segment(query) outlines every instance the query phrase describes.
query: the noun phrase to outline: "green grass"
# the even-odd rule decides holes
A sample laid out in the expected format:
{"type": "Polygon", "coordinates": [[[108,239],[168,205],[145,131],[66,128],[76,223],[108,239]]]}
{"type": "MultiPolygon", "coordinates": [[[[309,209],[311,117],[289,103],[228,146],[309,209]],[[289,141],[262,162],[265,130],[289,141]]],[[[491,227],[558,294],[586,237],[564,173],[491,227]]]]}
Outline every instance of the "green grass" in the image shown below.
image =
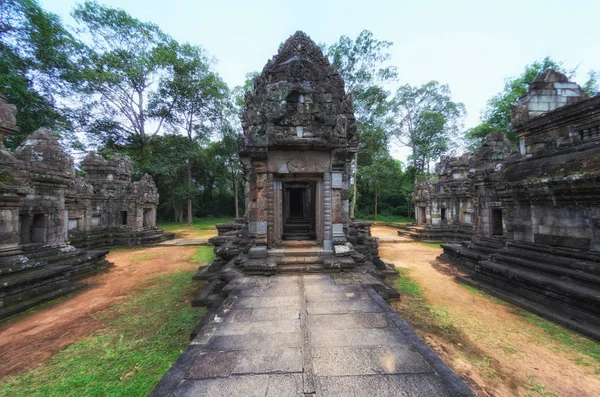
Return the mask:
{"type": "Polygon", "coordinates": [[[221,223],[233,222],[236,218],[225,217],[220,218],[194,218],[193,225],[189,227],[186,223],[167,222],[158,224],[158,226],[166,231],[171,231],[184,228],[188,228],[191,230],[210,230],[215,229],[215,225],[221,223]]]}
{"type": "Polygon", "coordinates": [[[467,284],[459,283],[459,285],[474,294],[480,295],[481,296],[495,303],[506,306],[513,307],[515,307],[509,303],[490,295],[484,291],[481,290],[471,286],[467,284]]]}
{"type": "MultiPolygon", "coordinates": [[[[414,221],[414,219],[408,218],[403,216],[387,215],[377,215],[377,222],[392,223],[410,223],[414,221]]],[[[356,218],[362,221],[375,221],[374,214],[357,214],[356,218]]]]}
{"type": "Polygon", "coordinates": [[[600,343],[583,336],[545,319],[537,315],[522,309],[515,309],[516,313],[527,322],[544,331],[536,335],[535,343],[541,345],[546,346],[553,350],[570,352],[576,356],[574,362],[579,365],[593,368],[592,372],[595,374],[600,374],[600,343]]]}
{"type": "Polygon", "coordinates": [[[399,275],[396,281],[396,286],[401,294],[416,297],[423,295],[423,288],[409,277],[409,270],[404,268],[397,268],[399,275]]]}
{"type": "Polygon", "coordinates": [[[197,251],[191,256],[190,261],[192,262],[201,264],[203,263],[207,263],[213,260],[215,257],[212,246],[202,246],[197,249],[197,251]]]}
{"type": "Polygon", "coordinates": [[[426,246],[430,248],[434,248],[441,249],[441,245],[437,243],[431,243],[423,242],[419,242],[419,244],[426,246]]]}
{"type": "Polygon", "coordinates": [[[188,272],[178,272],[155,278],[154,283],[140,294],[114,306],[97,318],[106,322],[106,326],[98,333],[73,344],[36,369],[3,379],[0,385],[0,396],[146,396],[177,358],[189,342],[189,333],[202,317],[205,311],[191,308],[189,300],[198,289],[198,283],[192,281],[192,274],[188,272]]]}

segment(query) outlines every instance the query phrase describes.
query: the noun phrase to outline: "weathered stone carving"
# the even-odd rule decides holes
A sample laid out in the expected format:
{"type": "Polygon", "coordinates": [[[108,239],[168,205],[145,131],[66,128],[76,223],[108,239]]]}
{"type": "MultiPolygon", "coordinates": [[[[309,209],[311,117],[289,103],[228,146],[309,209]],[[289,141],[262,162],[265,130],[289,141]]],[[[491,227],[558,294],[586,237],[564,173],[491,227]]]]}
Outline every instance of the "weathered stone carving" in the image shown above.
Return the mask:
{"type": "Polygon", "coordinates": [[[76,177],[67,192],[67,204],[69,223],[69,239],[75,247],[105,247],[117,245],[136,245],[160,242],[173,237],[171,233],[165,233],[156,226],[156,210],[159,200],[158,191],[151,176],[146,173],[139,182],[131,182],[133,167],[131,160],[124,156],[114,156],[108,159],[92,152],[85,157],[82,163],[82,168],[85,172],[85,178],[76,177]]]}
{"type": "MultiPolygon", "coordinates": [[[[222,287],[235,278],[244,274],[270,274],[289,271],[338,271],[351,270],[374,274],[382,278],[394,271],[383,263],[378,256],[377,240],[370,235],[370,224],[351,222],[348,213],[349,185],[352,159],[357,150],[356,124],[351,98],[345,93],[343,79],[330,64],[317,45],[304,32],[298,32],[287,40],[255,79],[252,91],[246,94],[242,123],[244,134],[239,143],[240,158],[244,171],[246,210],[244,217],[233,224],[219,226],[219,236],[211,239],[218,258],[212,264],[201,269],[196,278],[209,279],[209,285],[193,303],[215,305],[223,300],[228,291],[219,292],[222,287]]],[[[388,297],[397,296],[394,290],[377,281],[376,288],[388,297]]]]}
{"type": "MultiPolygon", "coordinates": [[[[87,178],[75,177],[72,160],[63,150],[56,136],[49,130],[41,128],[31,134],[12,154],[0,147],[0,319],[12,315],[44,302],[70,293],[86,286],[80,279],[109,267],[110,263],[105,259],[106,250],[87,250],[83,248],[124,244],[138,244],[160,240],[170,237],[155,227],[156,206],[158,202],[158,194],[152,178],[146,174],[140,182],[131,183],[131,161],[123,156],[107,160],[95,154],[87,155],[83,165],[87,178]]],[[[0,97],[0,141],[17,131],[14,114],[15,108],[0,97]]]]}
{"type": "MultiPolygon", "coordinates": [[[[527,95],[520,99],[513,112],[513,129],[520,139],[519,151],[506,156],[505,146],[493,135],[481,150],[474,154],[468,180],[473,211],[474,239],[460,244],[445,244],[442,257],[467,269],[470,274],[462,280],[590,336],[600,339],[600,237],[597,220],[600,216],[600,96],[586,98],[580,88],[557,72],[551,71],[538,76],[527,95]]],[[[432,202],[438,193],[432,193],[432,202]]]]}

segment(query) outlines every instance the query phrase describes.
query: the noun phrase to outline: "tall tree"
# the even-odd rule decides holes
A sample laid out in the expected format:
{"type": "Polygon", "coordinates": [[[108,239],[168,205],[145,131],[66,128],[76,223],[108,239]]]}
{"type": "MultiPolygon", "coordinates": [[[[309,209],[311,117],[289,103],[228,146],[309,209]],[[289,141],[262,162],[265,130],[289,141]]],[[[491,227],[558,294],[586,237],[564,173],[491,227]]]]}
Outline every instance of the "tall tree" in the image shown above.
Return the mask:
{"type": "Polygon", "coordinates": [[[394,111],[396,119],[396,125],[394,133],[400,142],[410,147],[412,152],[411,157],[412,165],[424,172],[428,167],[427,162],[448,150],[453,139],[457,137],[466,111],[463,104],[452,101],[450,88],[435,81],[430,81],[419,87],[408,85],[401,86],[397,91],[394,98],[394,111]]]}
{"type": "Polygon", "coordinates": [[[193,149],[198,142],[206,140],[217,127],[223,117],[223,112],[228,94],[227,86],[215,72],[211,70],[211,61],[200,47],[187,44],[179,45],[175,43],[170,43],[175,49],[175,56],[166,70],[167,78],[162,79],[159,83],[159,88],[151,94],[149,102],[149,116],[160,120],[164,120],[172,130],[183,134],[188,140],[190,147],[186,151],[189,155],[186,160],[186,166],[188,186],[187,205],[187,225],[193,225],[193,212],[192,208],[193,188],[192,164],[194,158],[193,149]]]}
{"type": "MultiPolygon", "coordinates": [[[[515,104],[520,97],[526,94],[531,84],[538,74],[551,69],[558,71],[571,77],[576,72],[573,70],[566,70],[563,66],[562,62],[558,62],[548,57],[526,66],[524,70],[519,76],[506,79],[503,90],[489,100],[482,114],[480,124],[466,132],[466,138],[472,149],[477,148],[483,141],[487,135],[493,132],[501,132],[506,134],[516,144],[517,138],[511,131],[511,106],[515,104]]],[[[583,86],[584,91],[590,96],[596,95],[600,90],[598,86],[598,74],[593,71],[589,73],[587,82],[583,86]]]]}
{"type": "Polygon", "coordinates": [[[383,191],[387,191],[396,187],[399,179],[402,175],[402,169],[399,161],[393,159],[388,155],[379,156],[371,165],[361,167],[358,177],[367,186],[373,195],[374,210],[374,219],[376,222],[379,212],[379,205],[380,197],[383,191]]]}
{"type": "Polygon", "coordinates": [[[359,150],[354,159],[354,178],[352,203],[350,209],[350,217],[354,218],[357,198],[357,174],[361,151],[365,153],[367,157],[371,158],[375,152],[387,151],[391,121],[389,116],[390,104],[388,100],[389,92],[385,90],[384,85],[395,81],[397,77],[397,71],[395,67],[385,64],[391,59],[388,49],[392,46],[392,42],[375,39],[372,32],[364,29],[354,40],[346,36],[341,36],[337,42],[330,46],[322,46],[330,61],[343,77],[345,82],[346,92],[352,96],[357,123],[358,133],[361,139],[359,150]]]}
{"type": "Polygon", "coordinates": [[[0,92],[13,104],[18,107],[17,122],[21,132],[7,141],[7,147],[14,148],[24,140],[28,134],[42,126],[53,129],[72,144],[77,146],[77,140],[73,132],[73,118],[68,109],[60,104],[62,98],[68,97],[72,87],[69,83],[71,73],[75,64],[75,59],[82,46],[65,28],[57,15],[44,11],[36,0],[1,0],[0,5],[0,92]]]}
{"type": "MultiPolygon", "coordinates": [[[[169,112],[149,115],[148,99],[165,80],[174,77],[168,70],[176,58],[178,46],[176,42],[163,32],[155,24],[141,21],[131,16],[121,9],[116,9],[101,5],[94,1],[87,1],[82,4],[77,5],[72,14],[80,27],[80,33],[90,37],[91,44],[87,49],[85,56],[81,57],[77,76],[80,86],[81,92],[85,94],[92,117],[86,127],[89,133],[97,137],[97,141],[103,145],[112,144],[127,144],[136,147],[142,159],[146,158],[148,145],[159,132],[169,112]]],[[[176,98],[171,98],[170,106],[174,106],[176,98]]]]}

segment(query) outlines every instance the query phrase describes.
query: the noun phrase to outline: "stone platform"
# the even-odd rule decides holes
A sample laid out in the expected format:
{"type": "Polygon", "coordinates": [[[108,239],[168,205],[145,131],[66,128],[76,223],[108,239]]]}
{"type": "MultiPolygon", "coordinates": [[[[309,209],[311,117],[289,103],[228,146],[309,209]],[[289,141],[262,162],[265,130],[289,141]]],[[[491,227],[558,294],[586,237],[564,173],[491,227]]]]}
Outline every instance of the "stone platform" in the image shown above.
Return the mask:
{"type": "Polygon", "coordinates": [[[377,396],[465,396],[473,394],[462,381],[414,332],[374,289],[357,281],[363,275],[350,273],[297,275],[247,276],[234,279],[224,289],[230,292],[224,303],[194,330],[192,342],[152,392],[151,396],[271,396],[275,397],[296,396],[328,397],[377,396]]]}

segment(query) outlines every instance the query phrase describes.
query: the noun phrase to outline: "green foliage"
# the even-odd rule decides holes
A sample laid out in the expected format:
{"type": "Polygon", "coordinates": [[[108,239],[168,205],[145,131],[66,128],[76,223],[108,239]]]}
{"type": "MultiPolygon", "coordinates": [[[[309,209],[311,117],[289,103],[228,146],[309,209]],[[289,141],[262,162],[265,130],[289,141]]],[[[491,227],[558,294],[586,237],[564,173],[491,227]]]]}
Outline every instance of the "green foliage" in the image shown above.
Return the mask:
{"type": "Polygon", "coordinates": [[[215,255],[213,251],[213,247],[211,246],[203,246],[198,248],[196,252],[194,253],[190,259],[190,261],[195,263],[204,264],[209,262],[215,258],[215,255]]]}
{"type": "MultiPolygon", "coordinates": [[[[531,65],[526,65],[522,74],[518,76],[506,79],[503,90],[490,99],[482,115],[480,124],[466,132],[466,138],[470,145],[471,149],[479,147],[487,135],[494,132],[501,132],[507,134],[510,140],[516,143],[517,138],[511,130],[511,106],[517,103],[518,99],[527,93],[530,85],[539,74],[548,70],[554,70],[569,76],[574,74],[574,71],[566,70],[563,66],[562,62],[558,62],[546,56],[544,59],[533,62],[531,65]]],[[[593,71],[589,73],[589,78],[583,87],[584,91],[590,96],[596,95],[600,90],[598,86],[598,73],[593,71]]]]}
{"type": "Polygon", "coordinates": [[[17,123],[21,132],[7,140],[7,148],[13,149],[25,139],[27,135],[41,127],[51,128],[73,146],[80,149],[80,145],[73,133],[74,116],[72,112],[57,105],[59,99],[69,96],[72,87],[67,83],[75,64],[74,57],[79,51],[81,45],[63,26],[61,20],[57,15],[44,11],[36,0],[5,0],[0,3],[0,92],[7,98],[8,102],[18,106],[17,123]]]}
{"type": "Polygon", "coordinates": [[[405,268],[397,268],[399,275],[396,280],[396,286],[402,295],[407,295],[415,297],[419,297],[423,295],[423,288],[409,277],[409,270],[405,268]]]}
{"type": "Polygon", "coordinates": [[[18,396],[146,396],[178,357],[189,341],[189,332],[199,321],[205,311],[191,308],[188,302],[196,288],[189,272],[179,272],[156,278],[152,284],[139,295],[115,306],[99,320],[109,321],[107,326],[97,334],[75,343],[59,353],[48,362],[33,370],[5,378],[0,385],[0,394],[18,396]]]}
{"type": "Polygon", "coordinates": [[[431,81],[419,87],[404,85],[397,90],[394,99],[394,112],[397,124],[394,133],[400,142],[410,147],[412,151],[410,158],[414,167],[420,172],[429,171],[429,163],[448,151],[457,139],[466,111],[463,104],[452,101],[450,88],[435,81],[431,81]]]}

